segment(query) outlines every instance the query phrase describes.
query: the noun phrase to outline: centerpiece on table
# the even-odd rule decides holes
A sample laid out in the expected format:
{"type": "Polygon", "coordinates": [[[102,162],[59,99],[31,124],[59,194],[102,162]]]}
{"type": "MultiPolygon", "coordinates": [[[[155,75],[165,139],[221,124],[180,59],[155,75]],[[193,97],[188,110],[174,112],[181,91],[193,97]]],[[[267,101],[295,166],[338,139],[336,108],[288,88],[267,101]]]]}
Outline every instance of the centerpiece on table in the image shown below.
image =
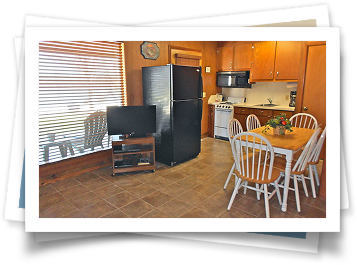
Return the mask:
{"type": "Polygon", "coordinates": [[[292,126],[289,119],[288,119],[284,113],[280,113],[282,114],[275,116],[267,122],[264,131],[263,129],[263,133],[264,133],[271,128],[273,128],[273,131],[275,135],[285,135],[286,130],[292,132],[292,126]]]}

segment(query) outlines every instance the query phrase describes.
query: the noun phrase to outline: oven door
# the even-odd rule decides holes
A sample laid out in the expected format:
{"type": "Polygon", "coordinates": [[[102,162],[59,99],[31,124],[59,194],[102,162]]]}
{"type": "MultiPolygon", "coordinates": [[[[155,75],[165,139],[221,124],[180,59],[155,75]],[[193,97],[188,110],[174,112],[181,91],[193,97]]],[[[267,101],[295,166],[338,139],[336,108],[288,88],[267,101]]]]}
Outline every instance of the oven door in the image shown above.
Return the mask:
{"type": "Polygon", "coordinates": [[[233,117],[233,110],[223,109],[216,109],[215,112],[215,122],[214,133],[215,137],[217,136],[221,137],[228,138],[228,134],[227,127],[229,122],[233,117]]]}

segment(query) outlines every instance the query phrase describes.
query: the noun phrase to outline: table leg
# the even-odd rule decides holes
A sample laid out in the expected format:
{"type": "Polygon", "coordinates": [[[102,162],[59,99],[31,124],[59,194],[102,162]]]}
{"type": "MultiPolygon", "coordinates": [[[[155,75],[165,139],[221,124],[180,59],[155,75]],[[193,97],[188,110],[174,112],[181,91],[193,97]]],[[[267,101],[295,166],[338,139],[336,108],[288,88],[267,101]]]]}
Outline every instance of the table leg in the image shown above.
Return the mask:
{"type": "Polygon", "coordinates": [[[286,165],[285,172],[284,189],[283,194],[282,211],[285,212],[287,211],[287,205],[289,186],[291,169],[292,157],[292,152],[288,152],[286,155],[286,165]]]}

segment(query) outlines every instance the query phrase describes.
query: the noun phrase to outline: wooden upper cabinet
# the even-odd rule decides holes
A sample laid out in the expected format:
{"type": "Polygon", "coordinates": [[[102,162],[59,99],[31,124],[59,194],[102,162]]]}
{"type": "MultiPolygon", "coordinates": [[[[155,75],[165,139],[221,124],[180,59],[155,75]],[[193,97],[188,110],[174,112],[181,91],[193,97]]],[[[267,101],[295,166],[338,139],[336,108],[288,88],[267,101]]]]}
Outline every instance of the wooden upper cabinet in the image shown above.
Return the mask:
{"type": "Polygon", "coordinates": [[[233,46],[234,48],[233,67],[234,70],[239,71],[250,70],[252,65],[252,60],[253,50],[252,48],[253,44],[251,43],[247,43],[243,44],[238,44],[233,46]]]}
{"type": "Polygon", "coordinates": [[[232,71],[233,69],[233,46],[228,46],[224,47],[218,47],[217,50],[217,70],[220,71],[232,71]]]}
{"type": "Polygon", "coordinates": [[[251,71],[251,81],[297,81],[299,77],[300,61],[301,57],[302,45],[302,41],[266,41],[264,42],[258,42],[254,43],[253,56],[253,63],[251,71]]]}
{"type": "Polygon", "coordinates": [[[275,61],[275,69],[274,76],[275,80],[298,80],[299,74],[300,61],[301,57],[302,43],[301,41],[277,41],[275,61]]]}
{"type": "Polygon", "coordinates": [[[274,77],[275,52],[276,50],[276,41],[267,41],[263,42],[258,42],[254,43],[253,56],[253,62],[251,70],[251,74],[250,77],[251,81],[272,81],[274,77]]]}
{"type": "Polygon", "coordinates": [[[217,48],[217,71],[250,71],[250,81],[253,82],[279,81],[292,82],[298,82],[303,42],[299,41],[260,41],[258,42],[228,42],[222,43],[220,47],[217,48]]]}

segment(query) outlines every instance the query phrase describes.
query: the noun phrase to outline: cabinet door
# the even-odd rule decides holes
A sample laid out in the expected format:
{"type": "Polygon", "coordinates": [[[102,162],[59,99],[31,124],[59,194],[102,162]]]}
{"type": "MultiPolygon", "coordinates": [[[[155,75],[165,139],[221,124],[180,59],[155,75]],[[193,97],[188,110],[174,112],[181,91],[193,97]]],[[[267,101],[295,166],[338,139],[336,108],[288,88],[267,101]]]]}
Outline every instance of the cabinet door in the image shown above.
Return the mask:
{"type": "Polygon", "coordinates": [[[275,51],[276,47],[276,41],[266,41],[264,42],[260,42],[254,43],[253,56],[253,62],[251,70],[251,75],[250,77],[251,81],[262,80],[273,80],[274,76],[275,51]]]}
{"type": "Polygon", "coordinates": [[[246,126],[246,120],[248,116],[249,115],[251,110],[248,108],[235,107],[234,110],[234,118],[235,118],[240,122],[243,129],[243,131],[247,131],[246,126]]]}
{"type": "Polygon", "coordinates": [[[208,114],[209,112],[208,121],[208,136],[210,137],[214,137],[214,124],[215,110],[215,106],[211,105],[209,105],[209,110],[208,114]]]}
{"type": "Polygon", "coordinates": [[[274,78],[277,80],[297,80],[299,75],[299,71],[301,55],[301,48],[302,42],[298,41],[277,41],[276,52],[275,65],[274,78]]]}
{"type": "Polygon", "coordinates": [[[230,47],[218,47],[217,50],[217,70],[220,71],[231,71],[233,67],[232,68],[233,60],[233,46],[228,46],[230,47]]]}
{"type": "Polygon", "coordinates": [[[273,116],[276,116],[281,114],[285,114],[286,118],[290,119],[292,117],[293,113],[293,111],[288,111],[278,110],[274,110],[273,112],[273,116]]]}
{"type": "Polygon", "coordinates": [[[233,65],[234,70],[250,70],[252,65],[252,56],[253,54],[252,43],[248,43],[246,44],[239,44],[234,46],[234,60],[233,58],[234,67],[233,65]]]}
{"type": "Polygon", "coordinates": [[[235,118],[240,122],[243,129],[243,131],[247,131],[246,124],[246,120],[248,116],[248,114],[239,114],[235,113],[234,115],[234,119],[235,118]]]}
{"type": "Polygon", "coordinates": [[[252,108],[251,113],[256,115],[258,118],[260,122],[261,126],[267,125],[265,124],[272,118],[273,114],[273,110],[267,109],[253,109],[252,108]]]}

